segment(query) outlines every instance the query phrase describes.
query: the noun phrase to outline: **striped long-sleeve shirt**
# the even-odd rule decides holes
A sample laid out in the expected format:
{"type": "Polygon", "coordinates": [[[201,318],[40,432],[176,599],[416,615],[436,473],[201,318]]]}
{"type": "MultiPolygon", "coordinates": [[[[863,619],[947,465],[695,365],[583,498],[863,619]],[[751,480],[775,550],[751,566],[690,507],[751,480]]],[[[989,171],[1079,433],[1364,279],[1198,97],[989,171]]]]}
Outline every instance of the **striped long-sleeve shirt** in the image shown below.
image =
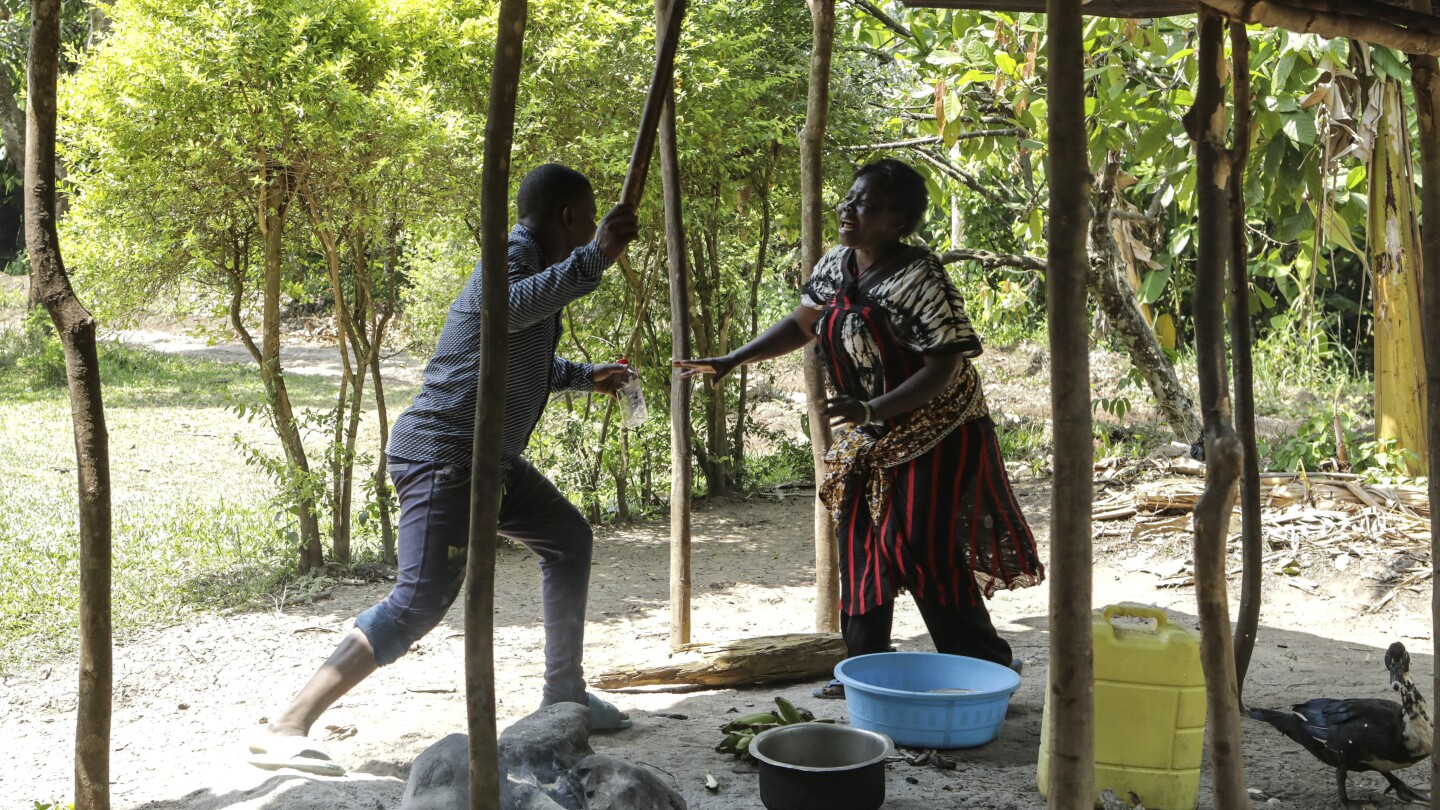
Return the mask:
{"type": "MultiPolygon", "coordinates": [[[[510,233],[508,245],[509,307],[509,341],[502,452],[502,467],[523,453],[552,393],[591,390],[593,366],[555,356],[562,331],[561,312],[567,304],[596,289],[611,260],[593,243],[579,248],[563,261],[545,268],[535,235],[519,224],[510,233]]],[[[425,368],[422,387],[412,404],[396,421],[390,439],[388,453],[398,459],[466,464],[471,463],[481,338],[481,273],[479,264],[449,310],[435,354],[425,368]]]]}

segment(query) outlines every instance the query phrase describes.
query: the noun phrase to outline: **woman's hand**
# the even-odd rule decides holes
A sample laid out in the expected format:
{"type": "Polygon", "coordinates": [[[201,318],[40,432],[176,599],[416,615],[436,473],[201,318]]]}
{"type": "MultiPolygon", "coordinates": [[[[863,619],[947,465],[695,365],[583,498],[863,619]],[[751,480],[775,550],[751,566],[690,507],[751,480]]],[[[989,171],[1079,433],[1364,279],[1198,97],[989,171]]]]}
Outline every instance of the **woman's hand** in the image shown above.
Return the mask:
{"type": "Polygon", "coordinates": [[[721,357],[679,360],[672,363],[672,367],[683,369],[682,379],[689,379],[703,374],[713,375],[711,382],[712,387],[718,387],[722,379],[740,364],[734,359],[728,355],[721,357]]]}
{"type": "Polygon", "coordinates": [[[871,422],[872,412],[865,402],[853,397],[843,395],[828,399],[823,404],[823,415],[830,420],[831,428],[844,424],[861,425],[871,422]]]}

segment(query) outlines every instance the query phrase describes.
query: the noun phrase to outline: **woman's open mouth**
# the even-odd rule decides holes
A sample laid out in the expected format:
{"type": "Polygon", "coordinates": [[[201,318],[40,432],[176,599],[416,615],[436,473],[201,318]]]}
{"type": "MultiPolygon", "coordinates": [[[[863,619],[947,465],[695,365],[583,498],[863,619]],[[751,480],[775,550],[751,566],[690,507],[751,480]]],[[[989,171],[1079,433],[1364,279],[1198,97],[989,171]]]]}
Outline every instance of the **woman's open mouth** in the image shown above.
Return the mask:
{"type": "Polygon", "coordinates": [[[851,220],[840,218],[838,228],[840,234],[848,234],[854,231],[857,225],[851,220]]]}

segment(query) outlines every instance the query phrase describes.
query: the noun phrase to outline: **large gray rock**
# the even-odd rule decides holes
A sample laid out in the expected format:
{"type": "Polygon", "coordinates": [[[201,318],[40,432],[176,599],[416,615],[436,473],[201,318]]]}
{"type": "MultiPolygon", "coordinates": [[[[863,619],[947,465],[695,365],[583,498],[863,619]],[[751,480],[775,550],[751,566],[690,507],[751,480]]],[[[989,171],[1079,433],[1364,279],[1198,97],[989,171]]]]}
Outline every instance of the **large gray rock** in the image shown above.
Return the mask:
{"type": "Polygon", "coordinates": [[[512,781],[551,783],[562,773],[575,767],[580,761],[594,753],[588,744],[589,708],[573,703],[558,703],[540,709],[521,719],[501,734],[498,741],[500,768],[503,782],[507,774],[512,781]]]}
{"type": "Polygon", "coordinates": [[[593,755],[580,762],[573,771],[583,783],[586,799],[585,810],[687,810],[687,804],[681,796],[650,771],[622,760],[604,755],[593,755]]]}
{"type": "MultiPolygon", "coordinates": [[[[504,810],[587,810],[585,783],[576,766],[594,755],[588,743],[589,708],[578,704],[564,703],[543,708],[520,720],[500,735],[498,742],[501,789],[501,805],[504,810]]],[[[425,750],[414,762],[399,810],[470,810],[468,735],[451,734],[425,750]]],[[[622,809],[625,804],[602,805],[622,809]]],[[[647,805],[635,810],[649,810],[647,805]]]]}
{"type": "Polygon", "coordinates": [[[447,736],[424,751],[413,763],[409,780],[402,798],[401,810],[470,810],[468,735],[455,733],[447,736]]]}
{"type": "Polygon", "coordinates": [[[567,810],[566,806],[558,803],[552,799],[542,790],[538,787],[527,784],[509,783],[509,786],[502,786],[502,807],[506,810],[567,810]]]}

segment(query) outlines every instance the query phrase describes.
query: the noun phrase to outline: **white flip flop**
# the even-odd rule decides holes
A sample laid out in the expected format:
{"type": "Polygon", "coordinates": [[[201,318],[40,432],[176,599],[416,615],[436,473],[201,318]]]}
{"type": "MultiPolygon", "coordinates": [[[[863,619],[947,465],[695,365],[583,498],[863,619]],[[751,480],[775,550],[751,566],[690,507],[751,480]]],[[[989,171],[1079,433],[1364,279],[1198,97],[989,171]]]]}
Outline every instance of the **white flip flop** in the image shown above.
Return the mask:
{"type": "Polygon", "coordinates": [[[252,755],[247,761],[253,766],[267,770],[291,769],[315,775],[338,777],[345,775],[346,769],[334,760],[321,748],[306,737],[292,736],[266,736],[250,743],[249,747],[252,755]]]}

